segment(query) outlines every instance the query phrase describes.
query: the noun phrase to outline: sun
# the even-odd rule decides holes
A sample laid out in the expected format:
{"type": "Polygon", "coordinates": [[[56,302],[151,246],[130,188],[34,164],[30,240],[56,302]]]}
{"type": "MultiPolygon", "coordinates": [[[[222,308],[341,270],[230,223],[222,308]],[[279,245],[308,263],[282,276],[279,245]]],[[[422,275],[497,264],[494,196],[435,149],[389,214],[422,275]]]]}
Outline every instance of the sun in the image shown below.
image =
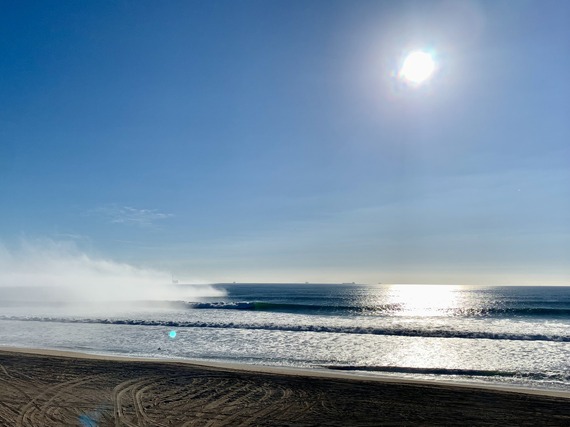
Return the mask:
{"type": "Polygon", "coordinates": [[[422,51],[413,51],[407,55],[398,74],[401,79],[410,84],[416,86],[420,85],[430,79],[436,69],[436,63],[429,53],[422,51]]]}

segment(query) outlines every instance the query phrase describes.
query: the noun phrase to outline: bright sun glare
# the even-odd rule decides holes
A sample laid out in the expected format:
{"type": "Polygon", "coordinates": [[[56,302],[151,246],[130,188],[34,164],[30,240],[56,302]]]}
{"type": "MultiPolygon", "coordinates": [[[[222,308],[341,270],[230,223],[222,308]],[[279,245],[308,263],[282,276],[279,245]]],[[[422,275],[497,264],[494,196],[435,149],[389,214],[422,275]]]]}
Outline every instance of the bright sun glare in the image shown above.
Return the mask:
{"type": "Polygon", "coordinates": [[[391,304],[401,305],[400,315],[417,316],[444,316],[461,304],[457,299],[459,294],[458,290],[459,286],[447,285],[392,285],[390,289],[391,304]]]}
{"type": "Polygon", "coordinates": [[[399,77],[405,81],[413,85],[419,85],[428,80],[433,74],[436,68],[435,62],[429,53],[422,51],[413,51],[405,59],[399,72],[399,77]]]}

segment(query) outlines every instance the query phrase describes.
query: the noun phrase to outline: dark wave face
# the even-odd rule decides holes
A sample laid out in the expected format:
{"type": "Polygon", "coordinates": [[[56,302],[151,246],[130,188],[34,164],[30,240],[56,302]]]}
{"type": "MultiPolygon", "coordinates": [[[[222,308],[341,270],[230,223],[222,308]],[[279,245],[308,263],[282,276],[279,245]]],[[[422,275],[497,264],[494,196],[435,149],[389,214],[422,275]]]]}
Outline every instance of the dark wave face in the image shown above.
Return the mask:
{"type": "Polygon", "coordinates": [[[472,288],[456,286],[404,286],[324,285],[249,285],[240,285],[222,285],[229,295],[222,300],[211,300],[199,302],[177,303],[179,308],[213,310],[232,310],[255,311],[312,315],[357,316],[434,316],[488,318],[515,318],[570,319],[570,287],[514,287],[472,288]]]}
{"type": "MultiPolygon", "coordinates": [[[[387,304],[372,306],[329,305],[286,303],[276,303],[260,301],[242,301],[240,302],[206,302],[202,303],[180,302],[173,302],[172,306],[184,307],[190,309],[225,310],[261,311],[272,312],[307,314],[329,314],[334,315],[357,314],[387,316],[403,314],[407,313],[405,304],[387,304]]],[[[432,314],[437,315],[471,317],[499,317],[504,316],[513,317],[537,317],[570,318],[570,308],[546,307],[480,307],[468,308],[461,307],[457,308],[432,309],[432,314]]]]}
{"type": "MultiPolygon", "coordinates": [[[[570,320],[570,287],[520,287],[472,288],[456,286],[401,285],[397,286],[279,284],[221,284],[213,286],[224,291],[225,297],[180,301],[139,301],[130,303],[147,308],[172,308],[180,310],[227,310],[327,316],[416,317],[498,318],[529,318],[543,320],[570,320]]],[[[0,294],[0,307],[28,306],[33,308],[42,306],[65,307],[65,303],[57,301],[57,294],[48,299],[44,294],[34,292],[29,295],[13,295],[5,289],[0,294]]],[[[109,301],[105,307],[122,309],[120,301],[109,301]]],[[[183,295],[187,285],[179,285],[183,295]]]]}
{"type": "Polygon", "coordinates": [[[527,341],[570,342],[570,335],[554,335],[526,333],[498,333],[479,331],[459,331],[438,329],[434,330],[426,329],[409,329],[397,327],[393,328],[381,328],[358,326],[341,326],[294,324],[279,324],[267,323],[261,324],[211,321],[207,322],[193,321],[167,321],[159,320],[82,318],[60,317],[45,317],[33,316],[29,317],[15,316],[0,316],[0,320],[32,321],[41,322],[97,324],[143,326],[158,326],[172,328],[206,328],[256,330],[295,332],[333,333],[367,335],[375,335],[413,337],[448,338],[477,339],[527,341]]]}
{"type": "Polygon", "coordinates": [[[339,314],[362,313],[380,313],[393,314],[401,310],[400,304],[386,304],[381,306],[369,307],[363,306],[306,304],[298,303],[277,303],[261,301],[223,302],[187,303],[182,303],[186,308],[193,309],[232,310],[259,311],[308,314],[339,314]]]}

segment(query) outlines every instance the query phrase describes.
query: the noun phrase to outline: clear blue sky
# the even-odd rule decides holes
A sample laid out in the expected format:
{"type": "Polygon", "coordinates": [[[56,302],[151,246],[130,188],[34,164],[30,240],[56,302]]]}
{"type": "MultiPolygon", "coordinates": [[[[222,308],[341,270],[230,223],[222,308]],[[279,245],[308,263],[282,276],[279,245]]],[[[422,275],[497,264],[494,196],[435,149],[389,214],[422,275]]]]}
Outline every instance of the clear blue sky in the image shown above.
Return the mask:
{"type": "Polygon", "coordinates": [[[285,281],[504,284],[570,284],[570,3],[563,1],[168,1],[116,1],[1,1],[0,10],[0,242],[8,253],[28,241],[72,242],[89,257],[166,271],[186,281],[285,281]],[[439,67],[431,80],[417,89],[404,85],[394,76],[406,52],[415,49],[431,51],[439,67]]]}

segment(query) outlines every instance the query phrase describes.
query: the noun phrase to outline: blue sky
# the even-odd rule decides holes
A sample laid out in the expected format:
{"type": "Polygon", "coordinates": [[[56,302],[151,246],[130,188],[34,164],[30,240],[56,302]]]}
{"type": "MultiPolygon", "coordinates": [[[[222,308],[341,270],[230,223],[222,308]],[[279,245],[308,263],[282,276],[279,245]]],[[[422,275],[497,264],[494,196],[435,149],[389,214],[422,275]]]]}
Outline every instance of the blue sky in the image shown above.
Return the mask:
{"type": "Polygon", "coordinates": [[[185,281],[231,281],[500,284],[570,284],[570,28],[570,5],[560,1],[326,1],[106,2],[42,1],[3,2],[0,8],[0,241],[6,253],[16,253],[22,245],[72,245],[76,254],[168,272],[185,281]],[[406,53],[417,48],[431,52],[439,67],[431,80],[417,89],[404,84],[395,76],[406,53]]]}

